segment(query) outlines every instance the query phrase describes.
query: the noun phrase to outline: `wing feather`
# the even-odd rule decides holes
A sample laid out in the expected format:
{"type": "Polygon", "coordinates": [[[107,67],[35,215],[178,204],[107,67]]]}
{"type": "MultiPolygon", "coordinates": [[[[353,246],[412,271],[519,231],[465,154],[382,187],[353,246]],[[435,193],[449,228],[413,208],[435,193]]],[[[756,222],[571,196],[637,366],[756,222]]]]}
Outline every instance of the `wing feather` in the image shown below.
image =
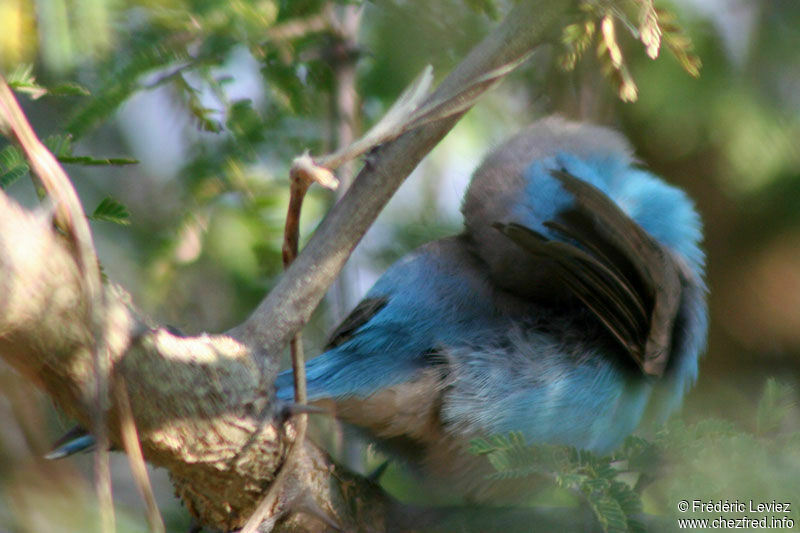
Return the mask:
{"type": "Polygon", "coordinates": [[[671,345],[671,335],[680,302],[681,286],[681,269],[671,253],[644,230],[604,193],[588,183],[564,171],[553,171],[553,175],[573,197],[574,204],[544,225],[565,240],[550,239],[519,224],[495,224],[497,228],[524,249],[535,255],[552,261],[560,281],[579,299],[584,303],[647,375],[661,376],[668,361],[671,345]]]}

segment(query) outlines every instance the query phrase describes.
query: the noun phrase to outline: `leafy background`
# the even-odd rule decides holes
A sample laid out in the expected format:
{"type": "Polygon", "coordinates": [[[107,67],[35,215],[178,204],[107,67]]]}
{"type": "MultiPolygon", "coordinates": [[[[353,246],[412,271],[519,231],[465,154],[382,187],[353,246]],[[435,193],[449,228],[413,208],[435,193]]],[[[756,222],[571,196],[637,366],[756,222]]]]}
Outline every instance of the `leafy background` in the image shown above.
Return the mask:
{"type": "MultiPolygon", "coordinates": [[[[368,127],[428,62],[440,80],[511,6],[505,0],[377,0],[363,3],[314,0],[4,0],[0,5],[0,69],[12,81],[37,132],[61,158],[90,214],[104,273],[130,290],[136,303],[149,314],[188,333],[223,330],[241,321],[279,276],[282,225],[288,199],[287,165],[305,149],[318,154],[334,149],[342,119],[337,98],[348,68],[355,66],[356,132],[368,127]],[[364,7],[354,46],[347,32],[326,28],[327,12],[343,19],[356,3],[364,7]]],[[[646,437],[663,461],[640,466],[655,478],[642,495],[645,512],[671,517],[678,499],[779,499],[800,507],[800,443],[796,385],[800,374],[800,148],[800,4],[792,1],[684,0],[656,4],[672,10],[703,64],[699,78],[686,75],[680,62],[665,52],[653,62],[620,20],[616,30],[628,74],[638,87],[637,102],[622,102],[620,70],[605,79],[608,61],[589,50],[570,72],[562,69],[570,51],[569,29],[562,34],[567,46],[546,46],[470,112],[404,185],[359,246],[344,275],[304,331],[309,355],[318,353],[326,334],[391,262],[423,242],[459,231],[459,202],[471,172],[486,152],[525,124],[550,113],[611,124],[630,137],[641,160],[655,172],[689,191],[705,220],[712,321],[708,351],[679,420],[646,437]]],[[[40,459],[52,440],[70,425],[41,393],[0,365],[0,531],[91,531],[96,522],[88,456],[50,464],[40,459]]],[[[120,531],[144,531],[145,520],[123,456],[115,457],[114,482],[120,531]]],[[[36,206],[38,193],[25,178],[28,168],[15,150],[0,143],[0,184],[24,205],[36,206]]],[[[165,473],[155,471],[154,484],[170,531],[184,531],[189,517],[173,497],[165,473]]],[[[336,198],[334,194],[313,187],[301,223],[307,237],[336,198]]],[[[330,446],[359,463],[362,452],[330,426],[319,429],[330,446]]],[[[402,498],[416,494],[403,474],[390,467],[384,483],[402,498]]],[[[497,436],[507,446],[480,452],[499,453],[513,445],[513,436],[497,436]]],[[[578,10],[563,24],[579,23],[587,12],[578,10]]],[[[635,461],[637,449],[632,443],[623,459],[635,461]]],[[[368,466],[380,460],[367,453],[368,466]]]]}

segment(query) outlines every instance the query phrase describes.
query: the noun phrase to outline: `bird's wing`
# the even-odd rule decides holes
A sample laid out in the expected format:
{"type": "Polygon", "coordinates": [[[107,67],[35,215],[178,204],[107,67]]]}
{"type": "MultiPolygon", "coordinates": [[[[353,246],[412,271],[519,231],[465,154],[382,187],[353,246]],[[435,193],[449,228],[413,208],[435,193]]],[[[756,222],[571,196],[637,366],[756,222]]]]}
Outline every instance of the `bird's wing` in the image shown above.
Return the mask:
{"type": "MultiPolygon", "coordinates": [[[[366,397],[381,389],[416,380],[419,372],[438,363],[433,355],[438,347],[473,336],[492,312],[490,291],[479,270],[480,263],[472,254],[464,238],[449,238],[429,243],[389,268],[370,291],[366,297],[333,333],[324,353],[306,363],[309,401],[316,401],[325,398],[366,397]]],[[[291,370],[280,374],[276,381],[279,398],[290,400],[293,396],[291,370]]]]}
{"type": "Polygon", "coordinates": [[[331,334],[328,343],[324,349],[328,350],[332,349],[351,339],[355,332],[367,323],[382,309],[388,304],[388,297],[367,297],[360,302],[353,310],[331,334]]]}
{"type": "Polygon", "coordinates": [[[525,250],[537,256],[551,260],[562,283],[583,302],[637,363],[646,375],[661,376],[668,361],[671,345],[671,334],[680,303],[681,285],[680,268],[670,252],[655,240],[600,190],[564,171],[554,171],[553,175],[573,197],[574,203],[544,225],[561,236],[564,240],[550,240],[539,233],[518,224],[496,224],[497,228],[525,250]]]}

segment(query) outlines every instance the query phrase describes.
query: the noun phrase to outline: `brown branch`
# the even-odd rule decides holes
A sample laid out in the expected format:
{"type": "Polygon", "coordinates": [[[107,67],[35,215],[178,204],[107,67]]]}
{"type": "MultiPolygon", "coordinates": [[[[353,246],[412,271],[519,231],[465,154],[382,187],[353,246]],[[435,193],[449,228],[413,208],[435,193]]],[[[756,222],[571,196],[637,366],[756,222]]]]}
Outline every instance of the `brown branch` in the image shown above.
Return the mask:
{"type": "Polygon", "coordinates": [[[91,425],[98,443],[95,459],[95,478],[101,518],[101,530],[110,533],[115,530],[105,413],[108,393],[107,386],[108,358],[104,334],[105,304],[101,278],[92,236],[78,196],[69,179],[55,158],[39,140],[26,118],[4,78],[0,74],[0,132],[18,144],[29,162],[32,170],[55,205],[55,221],[71,238],[78,266],[82,275],[81,286],[90,305],[88,311],[93,334],[91,345],[94,375],[94,414],[91,425]]]}
{"type": "Polygon", "coordinates": [[[147,511],[147,517],[151,533],[165,533],[165,526],[156,502],[150,481],[132,413],[127,388],[123,379],[119,377],[112,386],[119,413],[120,425],[120,435],[125,451],[128,456],[132,474],[147,511]]]}
{"type": "MultiPolygon", "coordinates": [[[[107,287],[108,312],[106,333],[114,377],[125,381],[144,457],[152,464],[169,470],[177,492],[199,523],[226,531],[242,526],[268,488],[296,435],[294,425],[285,423],[279,412],[264,425],[261,414],[269,403],[260,395],[262,370],[274,379],[277,369],[275,360],[260,367],[248,347],[225,335],[205,335],[182,338],[162,328],[147,326],[130,305],[129,298],[119,287],[107,287]]],[[[82,390],[93,378],[89,345],[92,335],[86,312],[88,304],[80,287],[80,273],[68,242],[53,230],[49,213],[28,213],[0,191],[0,355],[18,372],[43,388],[66,413],[85,425],[91,418],[91,407],[85,404],[82,390]]],[[[295,468],[286,471],[289,479],[279,497],[272,523],[292,509],[324,509],[350,531],[359,523],[379,523],[390,500],[376,487],[337,468],[323,452],[304,442],[295,468]],[[370,505],[353,507],[350,498],[358,496],[370,505]]],[[[115,445],[121,446],[119,407],[115,401],[108,412],[109,433],[115,445]]],[[[310,524],[311,529],[321,523],[314,517],[292,517],[292,524],[310,524]]]]}

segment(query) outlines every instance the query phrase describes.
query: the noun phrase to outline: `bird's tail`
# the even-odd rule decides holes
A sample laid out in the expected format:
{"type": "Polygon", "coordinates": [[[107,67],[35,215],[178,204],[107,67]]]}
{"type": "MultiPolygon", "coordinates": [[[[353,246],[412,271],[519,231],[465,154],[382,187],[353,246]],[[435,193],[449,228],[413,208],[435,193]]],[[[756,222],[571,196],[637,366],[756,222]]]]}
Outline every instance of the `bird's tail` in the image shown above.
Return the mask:
{"type": "Polygon", "coordinates": [[[277,399],[284,401],[289,402],[294,400],[294,386],[293,371],[290,369],[280,372],[275,381],[277,399]]]}
{"type": "MultiPolygon", "coordinates": [[[[344,357],[334,349],[306,362],[305,367],[306,371],[307,391],[308,402],[312,402],[326,398],[334,397],[348,393],[354,380],[353,371],[358,369],[348,357],[344,357]]],[[[288,369],[278,374],[275,382],[277,399],[289,402],[294,402],[294,375],[292,369],[288,369]]]]}
{"type": "Polygon", "coordinates": [[[49,453],[45,455],[45,459],[52,460],[60,459],[81,452],[88,452],[94,449],[96,442],[95,437],[81,426],[76,426],[71,429],[54,443],[53,448],[49,453]]]}

